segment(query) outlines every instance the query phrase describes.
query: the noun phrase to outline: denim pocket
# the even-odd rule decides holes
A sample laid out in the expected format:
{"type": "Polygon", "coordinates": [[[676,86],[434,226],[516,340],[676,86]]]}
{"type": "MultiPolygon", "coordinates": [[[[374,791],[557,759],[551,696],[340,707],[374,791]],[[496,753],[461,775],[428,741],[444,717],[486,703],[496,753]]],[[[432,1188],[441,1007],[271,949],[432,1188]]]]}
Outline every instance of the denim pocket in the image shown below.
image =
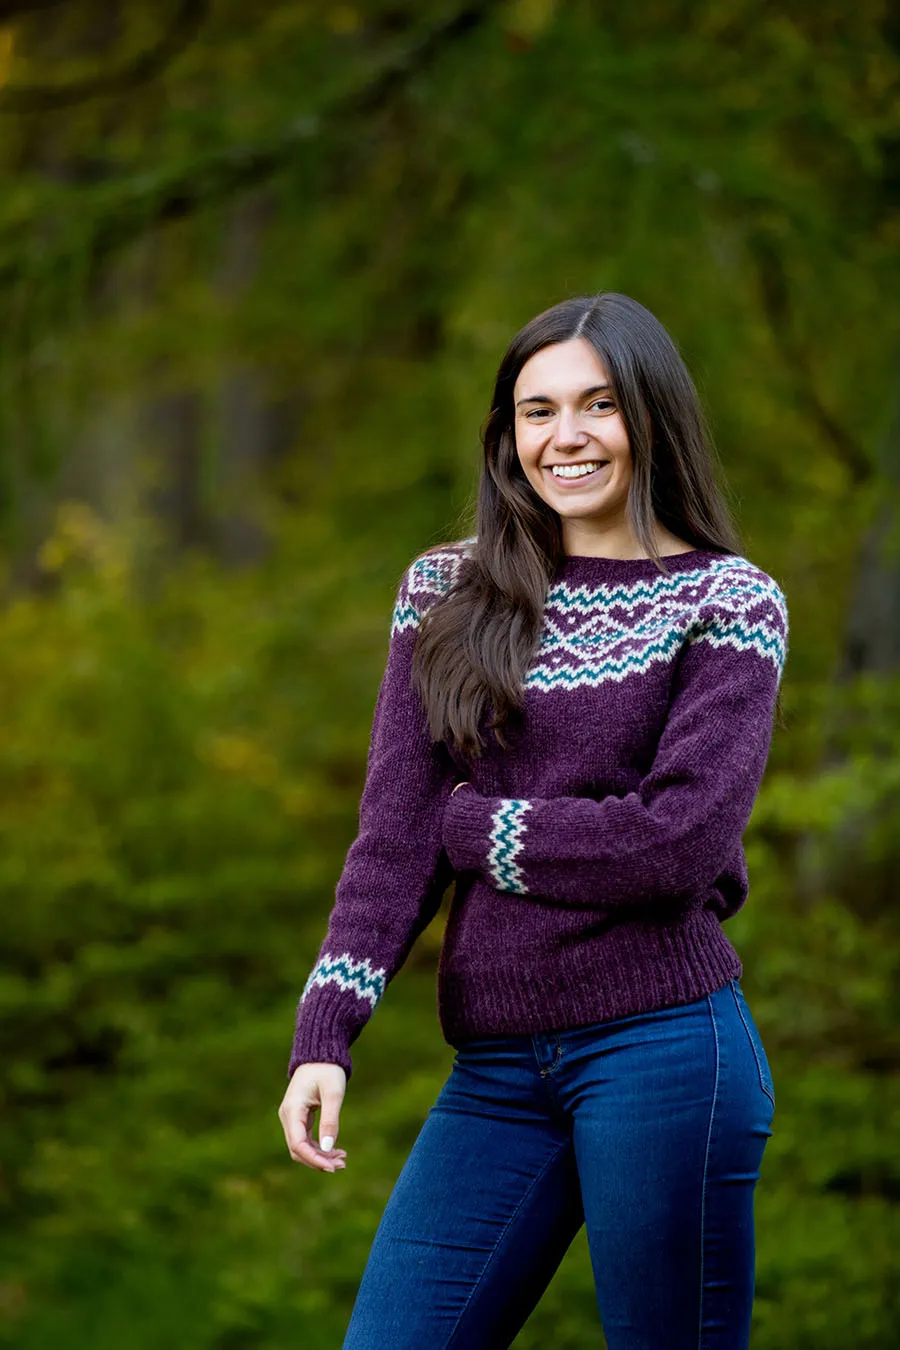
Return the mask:
{"type": "Polygon", "coordinates": [[[730,984],[739,1016],[744,1026],[756,1061],[761,1088],[769,1098],[774,1108],[775,1102],[774,1085],[771,1070],[759,1031],[738,981],[734,979],[730,984]]]}

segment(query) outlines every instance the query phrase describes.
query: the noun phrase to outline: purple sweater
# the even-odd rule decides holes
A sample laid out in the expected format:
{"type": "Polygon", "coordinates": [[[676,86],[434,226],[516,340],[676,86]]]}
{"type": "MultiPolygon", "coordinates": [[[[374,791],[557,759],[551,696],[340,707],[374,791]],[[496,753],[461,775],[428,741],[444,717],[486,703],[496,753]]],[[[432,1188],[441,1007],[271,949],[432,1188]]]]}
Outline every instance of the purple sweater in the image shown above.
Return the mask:
{"type": "Polygon", "coordinates": [[[650,560],[576,556],[564,558],[547,593],[540,646],[525,678],[525,730],[503,751],[489,734],[484,757],[463,773],[444,743],[432,744],[420,701],[410,683],[411,659],[422,614],[451,586],[471,539],[426,553],[409,565],[398,590],[386,669],[376,705],[357,835],[348,852],[324,940],[300,1000],[289,1073],[304,1061],[334,1062],[351,1074],[350,1048],[421,931],[434,918],[449,880],[457,879],[438,966],[438,1003],[442,1033],[451,1047],[477,1035],[566,1029],[696,1000],[742,973],[741,963],[721,926],[747,900],[748,882],[742,839],[766,763],[787,641],[787,602],[775,581],[743,557],[699,549],[666,558],[667,577],[650,560]]]}

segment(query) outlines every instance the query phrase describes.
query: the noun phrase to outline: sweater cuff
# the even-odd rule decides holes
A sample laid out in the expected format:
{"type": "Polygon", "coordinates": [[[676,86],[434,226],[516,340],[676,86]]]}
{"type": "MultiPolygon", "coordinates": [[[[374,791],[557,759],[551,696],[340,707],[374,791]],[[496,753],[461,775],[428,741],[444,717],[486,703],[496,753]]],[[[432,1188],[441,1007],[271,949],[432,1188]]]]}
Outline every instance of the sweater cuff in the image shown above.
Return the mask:
{"type": "Polygon", "coordinates": [[[299,1065],[306,1063],[333,1063],[343,1068],[349,1081],[353,1068],[349,1047],[361,1027],[348,1024],[348,993],[334,987],[326,989],[318,989],[299,1005],[294,1038],[288,1069],[289,1080],[299,1065]]]}
{"type": "Polygon", "coordinates": [[[532,806],[531,802],[519,799],[486,798],[467,782],[450,797],[444,812],[442,841],[449,860],[456,871],[474,870],[480,873],[498,890],[526,894],[528,890],[522,867],[521,855],[524,843],[526,815],[532,806]]]}

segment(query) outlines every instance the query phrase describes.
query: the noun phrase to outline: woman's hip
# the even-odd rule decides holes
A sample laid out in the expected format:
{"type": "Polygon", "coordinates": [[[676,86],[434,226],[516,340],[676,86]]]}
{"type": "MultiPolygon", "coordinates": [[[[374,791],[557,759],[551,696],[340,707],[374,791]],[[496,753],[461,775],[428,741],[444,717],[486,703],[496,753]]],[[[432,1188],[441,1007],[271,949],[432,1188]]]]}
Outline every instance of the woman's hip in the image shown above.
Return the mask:
{"type": "Polygon", "coordinates": [[[694,1131],[707,1118],[714,1099],[720,1127],[768,1135],[774,1109],[774,1089],[771,1071],[761,1037],[737,978],[715,991],[689,1003],[571,1029],[512,1036],[484,1036],[464,1042],[457,1049],[452,1072],[435,1106],[440,1109],[482,1110],[531,1118],[548,1115],[557,1123],[589,1114],[609,1118],[610,1128],[618,1132],[630,1124],[639,1134],[653,1118],[664,1121],[672,1133],[694,1131]]]}

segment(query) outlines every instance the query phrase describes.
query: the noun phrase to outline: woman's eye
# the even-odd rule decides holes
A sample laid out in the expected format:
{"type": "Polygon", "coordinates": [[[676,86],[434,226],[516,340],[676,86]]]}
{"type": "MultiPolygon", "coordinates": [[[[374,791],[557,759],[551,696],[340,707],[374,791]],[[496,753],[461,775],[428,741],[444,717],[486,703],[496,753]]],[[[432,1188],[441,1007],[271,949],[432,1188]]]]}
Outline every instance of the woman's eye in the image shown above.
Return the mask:
{"type": "Polygon", "coordinates": [[[613,410],[615,406],[611,399],[599,399],[594,401],[593,401],[590,407],[605,411],[613,410]]]}
{"type": "Polygon", "coordinates": [[[528,420],[543,420],[544,416],[549,414],[550,410],[546,408],[537,408],[529,411],[526,415],[528,420]]]}

